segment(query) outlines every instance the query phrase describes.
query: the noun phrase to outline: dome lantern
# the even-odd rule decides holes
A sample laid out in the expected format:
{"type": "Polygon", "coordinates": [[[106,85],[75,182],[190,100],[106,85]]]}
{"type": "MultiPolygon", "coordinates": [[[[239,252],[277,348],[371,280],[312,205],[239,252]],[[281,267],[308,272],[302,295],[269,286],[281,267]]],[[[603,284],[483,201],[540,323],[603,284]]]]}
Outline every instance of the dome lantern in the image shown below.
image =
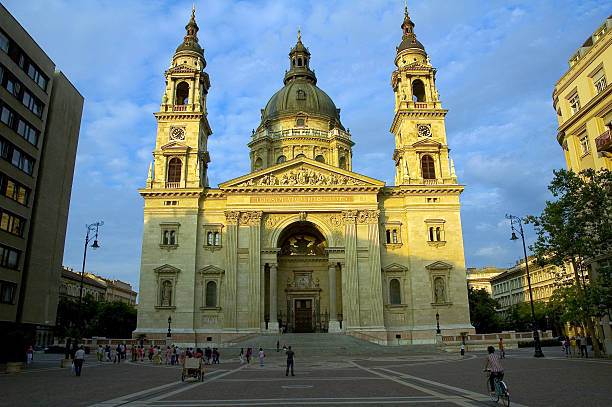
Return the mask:
{"type": "Polygon", "coordinates": [[[405,16],[401,26],[403,32],[402,41],[397,48],[397,52],[398,54],[403,51],[409,49],[415,49],[419,50],[424,53],[425,51],[424,47],[416,38],[414,31],[414,27],[415,25],[409,17],[407,9],[407,5],[405,5],[405,16]]]}

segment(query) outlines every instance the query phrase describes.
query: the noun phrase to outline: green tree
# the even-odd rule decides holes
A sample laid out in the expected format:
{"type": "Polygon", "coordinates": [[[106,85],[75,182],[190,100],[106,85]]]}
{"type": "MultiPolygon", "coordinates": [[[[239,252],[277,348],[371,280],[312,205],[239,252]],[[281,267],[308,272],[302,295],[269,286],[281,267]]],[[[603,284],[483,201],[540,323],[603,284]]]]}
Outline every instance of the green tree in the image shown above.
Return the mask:
{"type": "MultiPolygon", "coordinates": [[[[565,296],[557,300],[563,303],[568,314],[565,318],[575,318],[577,324],[585,326],[590,335],[595,339],[596,335],[592,317],[600,317],[608,309],[600,307],[605,303],[605,299],[601,298],[602,288],[605,288],[605,280],[595,279],[588,284],[583,284],[581,278],[588,269],[588,261],[610,251],[609,245],[612,240],[612,225],[610,213],[612,206],[612,172],[606,169],[595,171],[590,169],[577,173],[565,170],[554,171],[555,176],[549,187],[555,199],[547,202],[541,216],[528,216],[525,222],[533,224],[538,238],[530,248],[534,251],[540,264],[554,264],[563,268],[569,263],[574,274],[574,285],[575,295],[566,290],[559,291],[558,297],[565,296]]],[[[595,355],[599,356],[600,352],[597,341],[594,341],[595,355]]]]}
{"type": "Polygon", "coordinates": [[[500,332],[501,324],[496,308],[499,308],[499,302],[491,297],[489,293],[484,289],[477,290],[470,286],[468,293],[470,315],[471,324],[475,327],[477,333],[500,332]]]}

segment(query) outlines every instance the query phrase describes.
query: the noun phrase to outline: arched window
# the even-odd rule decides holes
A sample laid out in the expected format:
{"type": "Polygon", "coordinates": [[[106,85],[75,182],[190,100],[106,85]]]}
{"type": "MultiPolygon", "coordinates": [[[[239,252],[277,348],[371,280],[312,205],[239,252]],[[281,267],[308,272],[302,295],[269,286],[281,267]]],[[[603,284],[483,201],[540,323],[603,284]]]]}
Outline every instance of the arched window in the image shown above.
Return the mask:
{"type": "Polygon", "coordinates": [[[424,155],[421,159],[421,165],[422,175],[423,179],[435,179],[435,173],[434,162],[433,158],[429,155],[424,155]]]}
{"type": "Polygon", "coordinates": [[[181,175],[182,163],[180,159],[175,157],[170,160],[168,167],[168,173],[167,182],[172,183],[180,183],[181,179],[181,175]]]}
{"type": "Polygon", "coordinates": [[[298,158],[305,158],[305,155],[303,154],[299,154],[295,157],[298,158]]]}
{"type": "Polygon", "coordinates": [[[401,299],[400,284],[398,279],[392,279],[390,282],[389,288],[390,298],[390,303],[393,305],[397,305],[401,304],[401,299]]]}
{"type": "Polygon", "coordinates": [[[178,84],[176,88],[176,97],[175,104],[178,105],[183,105],[188,104],[189,100],[188,101],[189,93],[189,85],[188,83],[183,81],[178,84]]]}
{"type": "Polygon", "coordinates": [[[219,232],[215,232],[214,235],[214,245],[216,246],[220,246],[220,234],[219,232]]]}
{"type": "Polygon", "coordinates": [[[207,235],[207,244],[208,246],[212,246],[213,244],[213,232],[208,232],[207,235]]]}
{"type": "Polygon", "coordinates": [[[205,306],[208,307],[216,307],[217,303],[217,286],[216,282],[212,281],[209,281],[206,285],[206,301],[205,306]]]}
{"type": "Polygon", "coordinates": [[[393,243],[397,243],[398,241],[397,230],[394,229],[392,232],[392,241],[393,243]]]}
{"type": "Polygon", "coordinates": [[[441,232],[440,227],[436,227],[436,231],[435,229],[436,235],[436,241],[441,241],[441,232]]]}
{"type": "Polygon", "coordinates": [[[280,155],[277,159],[277,164],[280,164],[285,162],[286,161],[286,157],[284,155],[280,155]]]}
{"type": "Polygon", "coordinates": [[[431,227],[429,229],[429,241],[434,241],[434,229],[435,228],[431,227]]]}
{"type": "Polygon", "coordinates": [[[258,171],[262,169],[263,163],[262,164],[262,159],[258,157],[255,161],[254,167],[254,171],[258,171]]]}
{"type": "Polygon", "coordinates": [[[391,243],[391,232],[388,228],[386,231],[386,243],[391,243]]]}
{"type": "Polygon", "coordinates": [[[321,155],[317,155],[315,159],[317,161],[323,163],[325,163],[325,158],[321,155]]]}
{"type": "Polygon", "coordinates": [[[345,157],[340,157],[339,162],[339,167],[342,169],[346,169],[346,161],[345,157]]]}
{"type": "Polygon", "coordinates": [[[298,66],[300,66],[301,68],[302,64],[302,59],[300,58],[298,58],[298,66]]]}
{"type": "Polygon", "coordinates": [[[417,79],[412,82],[412,87],[413,101],[416,102],[425,102],[425,87],[423,83],[420,79],[417,79]]]}

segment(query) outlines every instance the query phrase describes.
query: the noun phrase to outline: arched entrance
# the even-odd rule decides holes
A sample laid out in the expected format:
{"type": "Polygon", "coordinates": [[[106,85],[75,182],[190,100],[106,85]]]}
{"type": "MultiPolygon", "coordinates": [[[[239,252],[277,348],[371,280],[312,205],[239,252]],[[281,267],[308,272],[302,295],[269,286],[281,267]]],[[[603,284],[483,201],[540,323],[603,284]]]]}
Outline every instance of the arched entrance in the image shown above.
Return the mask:
{"type": "Polygon", "coordinates": [[[277,292],[279,316],[279,322],[289,332],[323,332],[327,330],[329,315],[329,298],[328,255],[326,250],[328,243],[325,237],[315,224],[307,221],[299,221],[291,224],[282,231],[277,242],[279,251],[277,260],[278,268],[277,292]]]}

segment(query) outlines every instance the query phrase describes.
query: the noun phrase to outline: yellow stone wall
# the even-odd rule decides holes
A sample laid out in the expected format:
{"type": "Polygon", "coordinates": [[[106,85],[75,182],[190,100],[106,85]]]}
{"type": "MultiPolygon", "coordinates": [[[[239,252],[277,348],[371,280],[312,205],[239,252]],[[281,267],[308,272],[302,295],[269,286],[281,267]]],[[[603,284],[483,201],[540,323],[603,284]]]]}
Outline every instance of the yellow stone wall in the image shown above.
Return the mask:
{"type": "Polygon", "coordinates": [[[557,81],[553,95],[553,106],[557,114],[559,125],[557,139],[563,149],[568,169],[578,172],[588,168],[598,169],[603,168],[612,169],[612,148],[609,143],[607,149],[598,151],[595,139],[611,128],[612,114],[612,63],[612,19],[607,19],[593,34],[569,61],[570,69],[557,81]],[[594,80],[599,78],[603,71],[607,86],[601,91],[596,88],[594,80]],[[569,103],[574,94],[579,96],[580,107],[575,113],[569,103]],[[587,143],[581,143],[581,139],[585,139],[587,143]]]}

